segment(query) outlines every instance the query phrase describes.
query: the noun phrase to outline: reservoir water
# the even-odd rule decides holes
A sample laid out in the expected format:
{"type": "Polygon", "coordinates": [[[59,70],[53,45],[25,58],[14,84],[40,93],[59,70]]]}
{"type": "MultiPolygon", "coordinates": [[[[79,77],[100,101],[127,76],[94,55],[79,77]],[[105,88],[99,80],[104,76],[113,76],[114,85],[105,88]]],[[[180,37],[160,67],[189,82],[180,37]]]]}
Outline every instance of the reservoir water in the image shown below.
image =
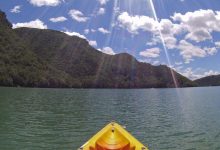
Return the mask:
{"type": "Polygon", "coordinates": [[[172,89],[46,89],[24,88],[2,88],[0,90],[0,150],[67,150],[75,150],[79,147],[104,126],[111,121],[114,120],[125,126],[128,131],[132,133],[135,137],[148,146],[150,150],[220,150],[220,87],[194,88],[172,89]]]}

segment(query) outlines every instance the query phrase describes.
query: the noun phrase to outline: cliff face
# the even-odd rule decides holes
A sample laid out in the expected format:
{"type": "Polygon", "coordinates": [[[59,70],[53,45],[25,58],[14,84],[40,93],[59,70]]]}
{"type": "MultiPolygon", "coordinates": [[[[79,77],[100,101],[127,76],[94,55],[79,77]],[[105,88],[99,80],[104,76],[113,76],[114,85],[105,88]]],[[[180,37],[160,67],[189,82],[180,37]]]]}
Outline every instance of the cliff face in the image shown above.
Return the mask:
{"type": "Polygon", "coordinates": [[[112,56],[103,53],[91,47],[87,41],[78,37],[73,36],[69,36],[61,32],[52,30],[44,30],[27,28],[11,29],[11,25],[6,18],[4,13],[1,12],[0,19],[1,24],[0,29],[0,85],[13,86],[47,87],[66,87],[89,88],[93,87],[100,88],[140,88],[175,87],[175,86],[171,72],[172,71],[179,87],[195,86],[194,82],[186,78],[164,65],[158,66],[153,66],[149,64],[139,62],[132,56],[125,53],[112,56]]]}

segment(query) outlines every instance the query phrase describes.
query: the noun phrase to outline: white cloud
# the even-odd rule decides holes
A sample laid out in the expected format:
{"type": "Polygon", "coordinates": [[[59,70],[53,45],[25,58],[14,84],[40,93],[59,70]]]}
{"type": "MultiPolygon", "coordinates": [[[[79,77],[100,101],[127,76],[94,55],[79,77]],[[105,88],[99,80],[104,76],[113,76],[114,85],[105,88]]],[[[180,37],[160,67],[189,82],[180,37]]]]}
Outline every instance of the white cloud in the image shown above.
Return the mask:
{"type": "Polygon", "coordinates": [[[157,31],[158,21],[157,23],[154,19],[147,16],[137,16],[139,15],[133,16],[129,15],[128,12],[124,12],[120,14],[117,19],[119,23],[120,26],[126,29],[131,33],[133,33],[137,34],[138,32],[138,30],[148,31],[152,32],[156,32],[157,31]]]}
{"type": "Polygon", "coordinates": [[[165,46],[169,49],[173,49],[176,48],[177,40],[177,39],[171,36],[170,37],[168,36],[169,37],[164,37],[165,46]]]}
{"type": "Polygon", "coordinates": [[[145,59],[138,59],[139,62],[148,63],[152,63],[152,60],[148,58],[143,58],[145,59]]]}
{"type": "Polygon", "coordinates": [[[186,35],[185,39],[189,39],[197,42],[201,42],[207,40],[211,40],[212,38],[211,33],[206,29],[198,29],[196,30],[195,30],[191,32],[186,35]]]}
{"type": "Polygon", "coordinates": [[[187,41],[183,40],[182,39],[179,43],[178,47],[177,47],[180,51],[180,53],[183,57],[185,61],[185,63],[189,63],[189,62],[193,61],[193,57],[201,57],[199,58],[205,57],[207,56],[216,54],[219,51],[214,47],[206,47],[202,48],[198,46],[196,46],[192,44],[187,41]]]}
{"type": "MultiPolygon", "coordinates": [[[[192,12],[188,12],[184,14],[179,13],[175,13],[172,17],[173,20],[179,23],[180,27],[180,32],[177,34],[186,33],[185,39],[188,39],[194,41],[198,43],[204,41],[213,39],[212,34],[214,32],[220,32],[220,16],[219,12],[217,12],[207,9],[209,10],[199,10],[192,12]]],[[[205,57],[211,55],[213,55],[217,53],[217,49],[213,47],[209,47],[211,48],[197,46],[185,40],[181,40],[178,46],[176,47],[180,50],[180,54],[184,57],[186,63],[188,63],[193,60],[193,57],[205,57]]],[[[209,41],[210,43],[211,45],[211,41],[209,41]]]]}
{"type": "Polygon", "coordinates": [[[215,46],[218,48],[220,48],[220,41],[216,42],[215,41],[215,46]]]}
{"type": "Polygon", "coordinates": [[[112,48],[110,47],[105,47],[102,49],[97,49],[100,51],[107,54],[111,55],[115,55],[116,54],[112,48]]]}
{"type": "Polygon", "coordinates": [[[211,70],[208,71],[204,73],[204,78],[206,76],[219,75],[220,73],[220,72],[211,70]]]}
{"type": "Polygon", "coordinates": [[[84,32],[84,34],[89,34],[90,30],[89,29],[85,29],[84,32]]]}
{"type": "Polygon", "coordinates": [[[202,70],[198,68],[194,70],[193,69],[189,67],[189,68],[184,69],[186,70],[178,70],[180,74],[181,74],[190,79],[193,80],[199,79],[207,76],[215,75],[219,75],[220,73],[220,72],[211,70],[205,71],[200,71],[202,70]]]}
{"type": "MultiPolygon", "coordinates": [[[[73,32],[66,30],[68,31],[61,31],[70,36],[76,36],[83,39],[87,40],[89,44],[90,45],[94,47],[97,47],[97,42],[94,40],[89,40],[83,35],[77,32],[73,32]]],[[[107,49],[106,50],[107,52],[107,49]]],[[[110,52],[110,51],[109,50],[109,52],[110,52]]]]}
{"type": "Polygon", "coordinates": [[[137,15],[133,16],[128,14],[128,12],[124,12],[120,14],[117,19],[120,27],[127,29],[130,33],[132,33],[137,34],[139,30],[146,31],[153,33],[153,35],[159,35],[159,30],[164,37],[173,36],[180,33],[181,31],[181,26],[178,24],[176,24],[172,23],[172,21],[168,19],[161,19],[161,21],[159,22],[152,18],[148,16],[141,16],[137,15]]]}
{"type": "Polygon", "coordinates": [[[32,28],[47,29],[47,25],[43,24],[45,23],[43,22],[39,19],[36,19],[36,20],[28,22],[21,23],[17,23],[13,24],[13,28],[18,28],[25,27],[32,28]]]}
{"type": "Polygon", "coordinates": [[[20,13],[21,11],[21,5],[16,5],[18,6],[14,6],[14,8],[9,11],[12,13],[20,13]]]}
{"type": "Polygon", "coordinates": [[[55,6],[59,5],[62,1],[63,0],[28,0],[31,4],[38,7],[47,6],[55,6]]]}
{"type": "Polygon", "coordinates": [[[202,77],[202,75],[201,74],[197,74],[191,69],[193,68],[188,68],[184,70],[182,71],[184,72],[179,72],[179,73],[188,78],[192,80],[198,79],[202,77]]]}
{"type": "Polygon", "coordinates": [[[188,12],[184,14],[179,13],[175,13],[172,17],[173,20],[182,23],[183,25],[187,25],[185,27],[190,30],[200,28],[212,27],[212,29],[214,29],[213,27],[216,25],[212,24],[213,22],[216,23],[217,17],[216,19],[216,14],[213,10],[207,9],[209,10],[201,10],[203,9],[192,12],[188,12]]]}
{"type": "Polygon", "coordinates": [[[69,14],[73,20],[76,20],[78,22],[86,22],[88,19],[88,17],[85,17],[83,13],[81,11],[74,9],[73,9],[69,11],[69,14]]]}
{"type": "Polygon", "coordinates": [[[183,64],[182,62],[175,62],[175,65],[179,66],[183,64]]]}
{"type": "Polygon", "coordinates": [[[194,41],[199,42],[212,39],[211,33],[215,31],[216,32],[220,32],[220,16],[219,12],[215,12],[215,11],[209,9],[207,10],[201,10],[203,9],[192,12],[188,12],[184,14],[179,13],[175,13],[171,18],[175,21],[179,23],[181,26],[183,31],[184,30],[188,32],[188,33],[186,36],[187,39],[190,39],[194,41]]]}
{"type": "Polygon", "coordinates": [[[105,13],[105,8],[101,8],[99,9],[97,14],[100,15],[106,14],[105,13]]]}
{"type": "Polygon", "coordinates": [[[88,42],[90,43],[89,44],[94,47],[97,47],[97,42],[93,40],[92,40],[88,42]]]}
{"type": "Polygon", "coordinates": [[[105,5],[109,0],[98,0],[98,1],[101,5],[105,5]]]}
{"type": "Polygon", "coordinates": [[[159,65],[160,61],[156,60],[152,62],[152,65],[159,65]]]}
{"type": "Polygon", "coordinates": [[[152,49],[148,49],[140,52],[139,55],[145,57],[151,58],[155,58],[160,56],[160,49],[158,48],[150,48],[152,49]]]}
{"type": "Polygon", "coordinates": [[[156,32],[155,30],[151,31],[153,35],[152,41],[154,41],[155,37],[158,42],[155,44],[157,44],[161,43],[162,45],[162,40],[161,40],[162,38],[165,45],[168,49],[172,49],[176,48],[177,40],[177,38],[175,36],[181,32],[181,26],[177,24],[173,24],[169,19],[162,19],[160,22],[159,21],[155,27],[156,32]]]}
{"type": "Polygon", "coordinates": [[[70,36],[75,36],[79,37],[83,39],[87,39],[85,36],[77,32],[64,31],[64,33],[70,36]]]}
{"type": "Polygon", "coordinates": [[[217,47],[205,47],[204,50],[208,53],[206,54],[213,55],[215,54],[219,51],[215,48],[217,47]]]}
{"type": "Polygon", "coordinates": [[[155,46],[164,42],[165,46],[169,49],[176,49],[180,51],[180,55],[184,58],[186,64],[194,60],[194,57],[206,57],[210,55],[213,55],[217,53],[217,49],[216,48],[220,48],[220,42],[215,42],[216,49],[211,45],[213,45],[212,40],[213,40],[212,33],[215,32],[220,32],[220,11],[214,11],[209,9],[207,10],[199,10],[192,12],[188,12],[184,14],[176,13],[172,16],[171,15],[172,20],[166,19],[161,19],[159,22],[152,18],[147,16],[141,16],[137,15],[133,16],[128,13],[129,12],[124,12],[118,15],[117,21],[119,26],[125,29],[132,34],[137,34],[141,31],[150,32],[153,36],[151,40],[146,44],[149,46],[155,46]],[[198,43],[202,42],[208,40],[210,48],[208,48],[205,46],[198,46],[197,42],[198,43]],[[196,45],[191,43],[196,42],[196,45]]]}
{"type": "Polygon", "coordinates": [[[161,43],[161,38],[158,36],[153,35],[153,39],[152,37],[151,41],[147,42],[146,45],[149,46],[154,46],[160,43],[161,43]]]}
{"type": "Polygon", "coordinates": [[[97,31],[95,29],[91,29],[91,33],[92,31],[93,33],[97,31]]]}
{"type": "Polygon", "coordinates": [[[177,40],[174,36],[180,32],[180,27],[178,24],[174,24],[168,19],[163,19],[159,22],[158,22],[152,18],[151,18],[147,16],[137,16],[139,15],[134,16],[130,16],[127,12],[122,12],[118,17],[119,26],[126,29],[131,33],[134,34],[138,34],[139,29],[140,30],[145,31],[152,33],[153,37],[151,41],[146,43],[149,46],[154,46],[162,42],[160,35],[160,31],[167,48],[170,49],[174,49],[176,46],[177,40]]]}
{"type": "Polygon", "coordinates": [[[84,34],[87,34],[96,32],[96,30],[94,29],[85,29],[84,32],[84,34]]]}
{"type": "Polygon", "coordinates": [[[98,31],[104,34],[108,34],[111,33],[107,30],[103,28],[98,28],[98,31]]]}
{"type": "Polygon", "coordinates": [[[62,16],[54,18],[50,18],[50,21],[55,23],[58,22],[63,22],[67,20],[67,18],[62,16]]]}
{"type": "Polygon", "coordinates": [[[159,27],[160,30],[163,35],[173,35],[174,33],[174,29],[173,31],[174,25],[169,19],[163,19],[159,22],[161,23],[158,23],[159,27]]]}
{"type": "Polygon", "coordinates": [[[188,63],[193,60],[193,57],[205,57],[206,55],[206,51],[199,47],[200,46],[195,46],[188,42],[184,40],[182,40],[179,42],[178,49],[180,49],[180,53],[183,57],[185,61],[185,63],[188,63]]]}
{"type": "Polygon", "coordinates": [[[146,58],[142,59],[138,59],[139,62],[148,63],[148,64],[157,65],[161,64],[159,60],[153,60],[150,58],[146,58]]]}

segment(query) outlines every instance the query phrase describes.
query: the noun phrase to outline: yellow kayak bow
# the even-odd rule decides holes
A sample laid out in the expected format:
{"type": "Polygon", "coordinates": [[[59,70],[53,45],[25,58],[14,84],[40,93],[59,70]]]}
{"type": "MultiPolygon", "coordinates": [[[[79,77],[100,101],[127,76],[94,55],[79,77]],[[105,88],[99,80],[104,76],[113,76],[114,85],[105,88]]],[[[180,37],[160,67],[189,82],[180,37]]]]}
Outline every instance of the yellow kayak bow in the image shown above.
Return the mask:
{"type": "Polygon", "coordinates": [[[82,146],[78,149],[81,150],[148,150],[148,148],[146,147],[130,134],[122,127],[118,124],[114,122],[113,122],[109,124],[100,131],[87,142],[82,146]]]}

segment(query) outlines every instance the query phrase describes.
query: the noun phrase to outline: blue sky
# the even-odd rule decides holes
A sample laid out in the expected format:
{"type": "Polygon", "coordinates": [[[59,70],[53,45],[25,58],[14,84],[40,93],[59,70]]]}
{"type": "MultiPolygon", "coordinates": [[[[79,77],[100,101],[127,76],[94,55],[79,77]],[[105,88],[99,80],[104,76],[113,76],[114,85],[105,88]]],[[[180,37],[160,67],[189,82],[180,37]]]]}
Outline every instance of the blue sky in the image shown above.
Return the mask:
{"type": "Polygon", "coordinates": [[[87,39],[91,45],[99,50],[112,55],[119,53],[126,52],[131,54],[141,61],[153,64],[153,65],[166,64],[189,78],[194,79],[209,75],[220,74],[220,0],[8,0],[6,1],[0,1],[0,9],[7,13],[8,18],[13,24],[13,28],[24,27],[22,26],[44,29],[52,29],[62,31],[69,35],[75,35],[87,39]]]}

